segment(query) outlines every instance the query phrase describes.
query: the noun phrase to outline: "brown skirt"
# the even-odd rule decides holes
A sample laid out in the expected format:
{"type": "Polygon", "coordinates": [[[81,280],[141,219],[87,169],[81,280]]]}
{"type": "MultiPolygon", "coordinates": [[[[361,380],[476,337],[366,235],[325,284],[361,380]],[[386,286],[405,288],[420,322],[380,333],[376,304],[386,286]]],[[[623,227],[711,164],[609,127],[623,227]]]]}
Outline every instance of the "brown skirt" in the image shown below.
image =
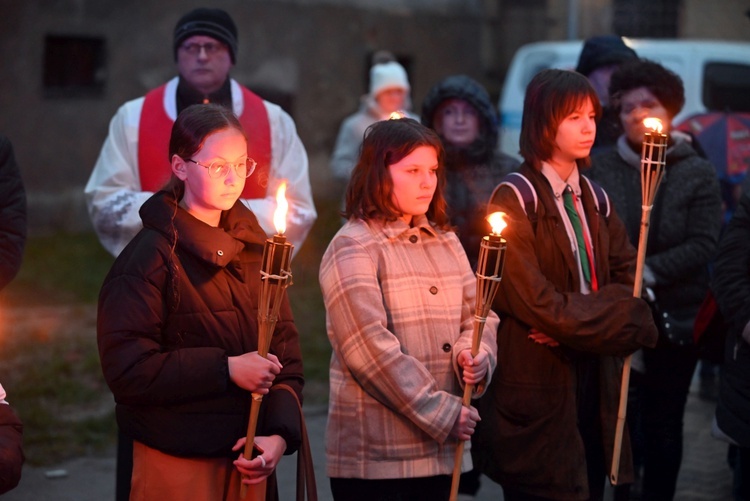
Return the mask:
{"type": "MultiPolygon", "coordinates": [[[[234,466],[232,458],[185,458],[168,455],[134,440],[133,453],[133,467],[130,500],[135,501],[182,499],[198,499],[206,501],[241,501],[240,494],[241,475],[234,466]]],[[[246,501],[255,499],[256,486],[250,486],[246,501]]],[[[265,497],[262,493],[260,499],[265,497]]],[[[265,486],[265,482],[259,485],[265,486]]]]}

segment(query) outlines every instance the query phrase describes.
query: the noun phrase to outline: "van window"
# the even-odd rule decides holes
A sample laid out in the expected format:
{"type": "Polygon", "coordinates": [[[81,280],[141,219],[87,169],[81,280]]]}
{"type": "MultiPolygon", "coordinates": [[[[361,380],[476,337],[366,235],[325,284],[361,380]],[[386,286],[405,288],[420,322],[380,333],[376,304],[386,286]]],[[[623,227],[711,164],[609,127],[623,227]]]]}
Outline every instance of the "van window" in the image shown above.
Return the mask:
{"type": "MultiPolygon", "coordinates": [[[[558,53],[552,50],[538,51],[529,53],[524,60],[522,68],[523,70],[518,81],[520,85],[519,91],[524,94],[528,84],[536,74],[543,70],[550,68],[559,68],[562,64],[562,59],[558,53]]],[[[564,69],[575,69],[573,67],[564,69]]]]}
{"type": "Polygon", "coordinates": [[[750,65],[727,63],[708,63],[705,67],[704,74],[703,95],[702,99],[707,109],[711,110],[745,112],[750,112],[750,65]]]}

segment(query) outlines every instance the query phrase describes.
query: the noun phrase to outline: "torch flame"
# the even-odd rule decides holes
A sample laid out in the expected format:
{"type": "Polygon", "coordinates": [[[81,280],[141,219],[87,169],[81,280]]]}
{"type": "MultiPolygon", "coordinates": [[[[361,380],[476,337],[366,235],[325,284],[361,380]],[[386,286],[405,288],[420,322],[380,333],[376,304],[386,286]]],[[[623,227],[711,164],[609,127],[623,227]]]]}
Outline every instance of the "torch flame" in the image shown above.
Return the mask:
{"type": "Polygon", "coordinates": [[[505,213],[503,212],[495,212],[487,216],[487,220],[490,224],[492,228],[492,234],[496,235],[500,235],[507,225],[504,219],[505,213]]]}
{"type": "Polygon", "coordinates": [[[643,123],[645,127],[650,129],[658,133],[662,132],[663,128],[661,120],[657,118],[650,117],[643,120],[643,123]]]}
{"type": "Polygon", "coordinates": [[[287,182],[282,182],[277,191],[276,197],[277,205],[273,218],[274,225],[278,234],[283,234],[286,229],[286,217],[289,205],[285,197],[287,182]]]}
{"type": "Polygon", "coordinates": [[[400,110],[399,110],[391,113],[389,117],[389,120],[394,120],[406,118],[406,113],[400,110]]]}

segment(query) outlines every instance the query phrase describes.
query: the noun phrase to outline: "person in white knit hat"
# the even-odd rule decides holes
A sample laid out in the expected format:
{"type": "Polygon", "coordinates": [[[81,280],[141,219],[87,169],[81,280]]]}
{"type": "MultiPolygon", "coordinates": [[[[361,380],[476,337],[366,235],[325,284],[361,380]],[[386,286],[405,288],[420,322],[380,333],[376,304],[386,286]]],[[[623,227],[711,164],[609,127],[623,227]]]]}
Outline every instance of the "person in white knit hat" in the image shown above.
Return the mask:
{"type": "Polygon", "coordinates": [[[368,126],[377,121],[388,119],[393,112],[402,111],[407,117],[419,120],[418,116],[410,113],[411,105],[409,94],[411,88],[406,71],[403,66],[396,61],[392,54],[384,51],[379,51],[374,58],[374,63],[370,70],[370,84],[369,93],[362,97],[359,110],[345,119],[340,127],[333,153],[330,162],[330,168],[335,178],[345,183],[349,180],[351,173],[358,158],[364,132],[368,126]]]}

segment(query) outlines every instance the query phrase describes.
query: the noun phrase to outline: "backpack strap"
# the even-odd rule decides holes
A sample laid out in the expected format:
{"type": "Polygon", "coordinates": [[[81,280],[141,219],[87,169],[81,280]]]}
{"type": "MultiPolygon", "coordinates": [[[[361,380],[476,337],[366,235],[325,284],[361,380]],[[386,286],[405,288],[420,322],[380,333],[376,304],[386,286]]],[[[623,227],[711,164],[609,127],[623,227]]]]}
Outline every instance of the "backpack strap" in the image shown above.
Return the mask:
{"type": "MultiPolygon", "coordinates": [[[[509,186],[515,193],[521,205],[524,209],[534,228],[537,221],[537,215],[538,197],[534,188],[528,179],[522,173],[514,172],[503,177],[493,193],[491,199],[494,198],[495,194],[500,187],[505,186],[509,186]]],[[[583,179],[593,196],[597,211],[606,219],[610,217],[611,206],[607,192],[598,184],[582,174],[579,178],[583,179]]]]}
{"type": "Polygon", "coordinates": [[[605,219],[610,217],[610,204],[608,196],[606,192],[599,184],[582,175],[579,177],[584,180],[592,194],[596,205],[597,210],[605,219]]]}
{"type": "Polygon", "coordinates": [[[536,227],[538,199],[536,191],[528,179],[524,175],[517,172],[513,172],[508,174],[502,178],[492,195],[491,200],[493,199],[498,189],[504,186],[509,186],[515,192],[520,204],[524,209],[533,226],[536,227]]]}

